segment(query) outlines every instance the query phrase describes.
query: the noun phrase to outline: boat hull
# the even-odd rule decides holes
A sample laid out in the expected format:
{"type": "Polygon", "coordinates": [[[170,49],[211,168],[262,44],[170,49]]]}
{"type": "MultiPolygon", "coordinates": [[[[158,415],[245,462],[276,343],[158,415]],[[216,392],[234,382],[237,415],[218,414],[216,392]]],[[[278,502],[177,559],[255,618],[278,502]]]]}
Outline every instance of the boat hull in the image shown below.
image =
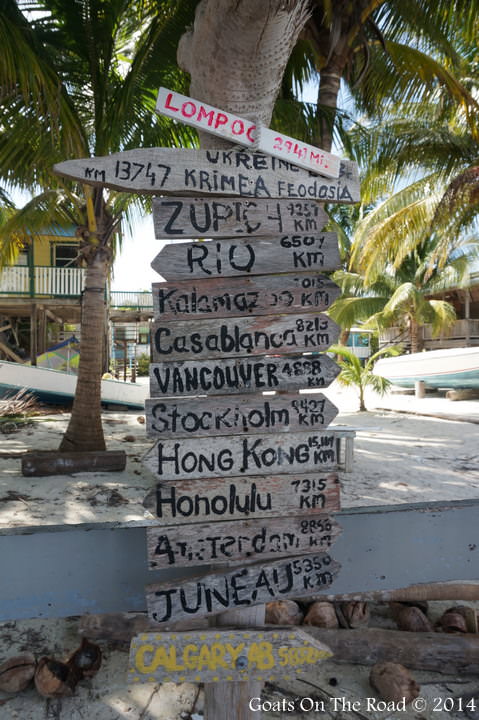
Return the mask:
{"type": "MultiPolygon", "coordinates": [[[[0,397],[14,393],[24,388],[37,397],[40,402],[59,405],[70,404],[73,400],[76,388],[77,379],[76,375],[44,368],[40,368],[4,361],[0,361],[0,397]]],[[[121,406],[130,409],[144,409],[144,402],[147,396],[147,386],[143,385],[112,380],[101,380],[101,404],[121,406]]]]}
{"type": "Polygon", "coordinates": [[[473,348],[456,348],[418,353],[389,358],[382,358],[375,364],[374,373],[383,376],[399,387],[413,388],[416,382],[421,381],[428,387],[437,388],[479,389],[479,348],[473,348]]]}

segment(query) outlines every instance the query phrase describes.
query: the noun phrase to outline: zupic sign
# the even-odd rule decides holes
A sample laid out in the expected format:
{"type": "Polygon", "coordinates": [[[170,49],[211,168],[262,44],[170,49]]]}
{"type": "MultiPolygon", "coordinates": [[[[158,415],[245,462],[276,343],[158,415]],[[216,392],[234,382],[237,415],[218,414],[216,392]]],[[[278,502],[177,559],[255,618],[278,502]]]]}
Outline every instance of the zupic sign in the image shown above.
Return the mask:
{"type": "Polygon", "coordinates": [[[155,110],[159,113],[175,119],[185,124],[255,150],[262,151],[303,168],[331,178],[338,178],[340,158],[309,144],[264,127],[257,127],[253,121],[242,118],[227,111],[218,109],[203,102],[160,87],[155,110]]]}
{"type": "Polygon", "coordinates": [[[235,629],[207,630],[179,633],[146,633],[134,637],[131,642],[128,678],[128,683],[163,682],[235,682],[255,679],[273,681],[280,677],[285,678],[293,677],[332,656],[330,649],[299,628],[255,628],[251,631],[235,629]]]}

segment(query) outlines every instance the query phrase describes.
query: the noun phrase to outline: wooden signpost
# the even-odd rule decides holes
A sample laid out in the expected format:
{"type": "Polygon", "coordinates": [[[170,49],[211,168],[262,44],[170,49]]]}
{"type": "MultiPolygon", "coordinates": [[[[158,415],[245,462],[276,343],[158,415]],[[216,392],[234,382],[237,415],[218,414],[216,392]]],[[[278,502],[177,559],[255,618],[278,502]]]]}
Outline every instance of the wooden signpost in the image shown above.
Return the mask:
{"type": "Polygon", "coordinates": [[[333,381],[339,372],[339,367],[328,355],[308,356],[297,355],[293,356],[247,358],[243,357],[200,361],[185,361],[154,363],[150,365],[150,393],[152,398],[168,396],[181,396],[231,394],[259,392],[325,388],[333,381]]]}
{"type": "Polygon", "coordinates": [[[246,477],[210,478],[206,484],[203,480],[194,479],[171,482],[159,482],[154,490],[147,495],[144,501],[144,506],[161,521],[161,525],[191,525],[195,523],[270,518],[296,516],[307,512],[313,520],[319,515],[339,510],[339,480],[335,473],[326,473],[317,472],[309,474],[287,474],[246,477]]]}
{"type": "Polygon", "coordinates": [[[255,564],[216,574],[209,574],[186,580],[179,580],[147,586],[146,593],[149,614],[152,620],[158,623],[174,622],[188,618],[203,617],[224,612],[230,609],[237,609],[276,600],[328,592],[328,588],[339,571],[339,566],[327,553],[319,553],[284,558],[275,562],[255,564]]]}
{"type": "MultiPolygon", "coordinates": [[[[159,624],[226,613],[244,625],[244,610],[272,600],[313,595],[330,587],[340,568],[328,552],[341,530],[327,513],[339,509],[338,450],[335,435],[325,430],[338,411],[322,394],[303,392],[328,386],[340,371],[330,357],[318,354],[337,340],[340,328],[323,313],[338,296],[338,287],[318,271],[334,271],[340,263],[336,234],[322,231],[328,219],[321,203],[354,203],[360,199],[357,165],[194,99],[160,88],[157,110],[181,121],[266,153],[237,150],[186,150],[159,148],[132,150],[105,157],[66,161],[55,166],[55,172],[85,183],[158,196],[152,203],[157,238],[215,239],[166,245],[151,264],[167,282],[153,284],[155,319],[152,331],[151,399],[146,404],[147,432],[158,441],[142,460],[159,481],[144,503],[160,524],[148,529],[148,558],[151,569],[218,565],[216,572],[150,585],[145,591],[150,618],[159,624]]],[[[235,682],[296,673],[330,655],[329,651],[296,630],[258,629],[141,635],[132,642],[129,682],[235,682]]]]}
{"type": "Polygon", "coordinates": [[[286,235],[269,238],[252,239],[248,238],[236,238],[202,242],[184,243],[165,245],[150,266],[166,279],[207,279],[211,277],[241,276],[258,274],[297,273],[303,271],[332,271],[339,267],[340,261],[336,233],[319,233],[310,235],[286,235]]]}
{"type": "Polygon", "coordinates": [[[338,176],[340,158],[318,148],[262,126],[257,127],[255,123],[192,98],[185,96],[162,87],[159,90],[156,107],[158,113],[178,120],[185,124],[250,148],[266,152],[272,156],[285,159],[298,166],[309,170],[313,170],[325,176],[334,178],[338,176]]]}
{"type": "Polygon", "coordinates": [[[160,239],[173,238],[189,238],[201,235],[205,237],[226,237],[235,235],[252,236],[269,236],[277,234],[311,233],[322,230],[329,218],[323,208],[316,201],[297,201],[281,199],[272,200],[266,199],[249,199],[207,198],[166,197],[153,199],[153,210],[155,237],[160,239]]]}
{"type": "Polygon", "coordinates": [[[322,394],[282,393],[274,397],[258,395],[232,398],[228,396],[210,397],[206,406],[203,398],[180,398],[147,400],[145,405],[147,429],[147,435],[156,438],[165,438],[225,435],[244,433],[252,434],[259,433],[295,432],[326,428],[338,413],[337,408],[322,394]]]}
{"type": "Polygon", "coordinates": [[[316,312],[328,308],[340,294],[339,287],[327,277],[316,273],[296,273],[298,274],[224,277],[202,279],[199,283],[188,280],[152,284],[153,305],[155,314],[160,320],[164,321],[219,317],[231,317],[247,314],[255,315],[286,314],[302,312],[316,312]]]}
{"type": "Polygon", "coordinates": [[[292,354],[325,350],[339,338],[339,327],[326,315],[319,313],[314,315],[256,316],[224,319],[220,322],[214,320],[180,321],[175,323],[155,322],[152,327],[152,349],[153,361],[239,357],[245,355],[292,354]]]}
{"type": "Polygon", "coordinates": [[[199,683],[222,682],[239,682],[252,679],[273,681],[279,678],[288,678],[330,657],[332,653],[326,646],[299,628],[255,628],[253,632],[236,629],[207,629],[197,632],[175,633],[146,633],[136,636],[131,643],[128,683],[149,682],[170,682],[181,683],[187,680],[199,683]]]}
{"type": "Polygon", "coordinates": [[[334,434],[318,433],[302,433],[272,434],[217,436],[211,439],[205,438],[182,438],[181,442],[177,440],[160,440],[143,458],[144,465],[160,480],[174,480],[192,478],[203,478],[258,475],[272,473],[294,473],[322,471],[332,471],[336,469],[338,461],[334,434]]]}
{"type": "Polygon", "coordinates": [[[208,195],[254,198],[281,198],[350,204],[360,201],[359,178],[357,166],[353,161],[341,160],[339,168],[339,177],[335,179],[326,178],[269,155],[238,150],[201,150],[166,148],[159,147],[134,149],[106,156],[63,161],[54,165],[54,171],[58,174],[87,184],[113,188],[122,191],[141,194],[201,196],[208,195]]]}
{"type": "Polygon", "coordinates": [[[284,519],[277,517],[260,521],[256,519],[228,522],[200,523],[190,526],[186,534],[183,526],[165,526],[147,529],[148,557],[151,569],[195,566],[203,564],[213,565],[238,564],[240,561],[242,565],[268,559],[274,559],[283,555],[323,551],[328,550],[341,532],[337,523],[326,516],[312,518],[308,515],[289,518],[286,526],[284,519]]]}

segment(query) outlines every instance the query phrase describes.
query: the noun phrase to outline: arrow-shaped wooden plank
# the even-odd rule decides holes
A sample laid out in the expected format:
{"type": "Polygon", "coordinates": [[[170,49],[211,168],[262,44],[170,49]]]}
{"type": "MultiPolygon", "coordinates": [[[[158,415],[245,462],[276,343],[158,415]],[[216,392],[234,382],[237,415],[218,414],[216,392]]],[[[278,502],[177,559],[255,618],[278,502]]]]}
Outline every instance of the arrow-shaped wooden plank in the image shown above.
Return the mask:
{"type": "Polygon", "coordinates": [[[336,470],[338,460],[334,433],[329,434],[311,432],[273,435],[260,434],[249,437],[243,435],[207,437],[203,438],[185,438],[180,441],[170,440],[160,441],[147,452],[141,461],[160,480],[175,480],[193,478],[203,478],[259,475],[273,473],[294,473],[336,470]]]}
{"type": "Polygon", "coordinates": [[[327,177],[338,178],[340,158],[317,147],[262,126],[257,127],[253,121],[239,117],[227,111],[218,109],[203,102],[161,87],[158,94],[156,108],[158,113],[172,118],[182,123],[229,140],[233,143],[255,148],[279,158],[283,158],[298,166],[321,173],[327,177]]]}
{"type": "Polygon", "coordinates": [[[287,198],[295,200],[314,199],[329,203],[355,203],[360,200],[359,177],[356,163],[344,160],[340,162],[339,179],[328,179],[268,155],[236,150],[202,150],[167,148],[160,147],[135,149],[104,156],[63,161],[54,165],[54,171],[58,174],[86,184],[109,187],[122,191],[141,194],[201,196],[212,195],[258,198],[287,198]]]}
{"type": "Polygon", "coordinates": [[[326,309],[340,296],[340,288],[326,276],[314,273],[285,274],[283,275],[237,276],[236,277],[204,279],[198,281],[186,280],[152,284],[152,293],[155,318],[164,320],[184,320],[201,318],[228,317],[249,314],[254,315],[287,314],[302,312],[315,312],[326,309]]]}
{"type": "Polygon", "coordinates": [[[319,553],[315,555],[308,555],[279,560],[275,562],[251,565],[224,573],[210,574],[191,579],[170,581],[146,586],[146,597],[149,616],[154,622],[161,623],[203,617],[220,613],[230,609],[247,607],[278,599],[297,598],[328,592],[330,587],[341,566],[327,554],[319,553]]]}
{"type": "Polygon", "coordinates": [[[287,235],[274,238],[232,238],[213,241],[169,244],[164,246],[151,263],[151,267],[167,280],[192,279],[204,279],[225,276],[286,273],[295,273],[303,271],[331,271],[340,267],[340,259],[336,233],[321,233],[314,235],[287,235]]]}
{"type": "Polygon", "coordinates": [[[150,365],[150,396],[154,398],[168,396],[216,395],[261,392],[280,390],[318,389],[328,387],[338,374],[341,368],[327,355],[321,354],[316,356],[300,356],[248,358],[244,357],[201,361],[185,361],[154,363],[150,365]]]}
{"type": "Polygon", "coordinates": [[[325,429],[337,415],[338,409],[322,394],[282,393],[276,396],[264,396],[256,394],[232,398],[228,396],[191,398],[157,399],[146,400],[145,406],[147,434],[157,439],[237,434],[242,432],[251,434],[308,431],[312,429],[325,429]]]}
{"type": "Polygon", "coordinates": [[[144,633],[133,638],[130,648],[128,683],[162,683],[166,682],[183,683],[239,682],[249,680],[267,680],[271,682],[277,679],[293,677],[332,656],[329,648],[299,628],[284,628],[279,627],[256,627],[249,630],[219,628],[180,633],[144,633]]]}
{"type": "Polygon", "coordinates": [[[162,523],[168,525],[189,525],[197,523],[237,520],[296,516],[303,513],[314,516],[339,510],[339,482],[337,474],[316,472],[309,474],[276,475],[272,473],[262,477],[229,477],[227,481],[222,478],[210,478],[207,483],[195,479],[172,482],[160,482],[146,497],[143,504],[153,515],[161,519],[162,523]]]}
{"type": "MultiPolygon", "coordinates": [[[[147,633],[133,637],[130,652],[128,683],[153,682],[157,683],[170,682],[178,683],[189,682],[201,683],[224,682],[243,682],[247,680],[274,681],[282,678],[289,679],[332,656],[330,649],[299,628],[269,628],[255,627],[250,630],[230,629],[206,629],[201,631],[180,633],[147,633]]],[[[260,698],[254,698],[252,702],[259,708],[260,698]]]]}
{"type": "Polygon", "coordinates": [[[320,313],[316,315],[296,315],[248,317],[225,319],[220,322],[213,320],[181,321],[175,323],[155,322],[152,327],[152,349],[153,361],[238,357],[244,355],[282,355],[306,352],[318,352],[326,349],[335,342],[339,336],[339,327],[326,315],[320,313]]]}
{"type": "Polygon", "coordinates": [[[161,239],[177,238],[181,239],[223,237],[238,235],[249,236],[274,236],[280,234],[312,233],[321,231],[328,220],[328,216],[319,202],[278,199],[261,199],[198,198],[168,197],[153,199],[153,214],[155,237],[161,239]]]}
{"type": "Polygon", "coordinates": [[[149,566],[152,570],[161,568],[198,566],[203,564],[214,565],[230,565],[247,564],[268,559],[276,559],[294,554],[313,553],[320,551],[328,551],[341,532],[339,525],[327,515],[315,516],[303,515],[298,517],[290,517],[286,524],[283,518],[255,519],[236,521],[193,524],[185,532],[185,526],[168,526],[152,527],[147,529],[147,545],[149,566]]]}

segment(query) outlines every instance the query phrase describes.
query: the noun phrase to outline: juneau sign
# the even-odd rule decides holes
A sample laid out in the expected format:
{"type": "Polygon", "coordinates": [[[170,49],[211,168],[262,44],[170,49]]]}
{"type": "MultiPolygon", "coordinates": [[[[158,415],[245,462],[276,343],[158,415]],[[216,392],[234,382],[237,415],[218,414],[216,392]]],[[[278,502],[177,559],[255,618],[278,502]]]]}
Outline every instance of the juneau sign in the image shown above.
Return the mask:
{"type": "Polygon", "coordinates": [[[161,239],[175,238],[216,237],[226,237],[235,235],[252,236],[268,236],[280,234],[311,233],[322,230],[329,218],[321,205],[315,201],[303,201],[258,199],[196,198],[168,197],[153,199],[153,214],[155,237],[161,239]]]}
{"type": "Polygon", "coordinates": [[[205,683],[259,680],[273,681],[279,678],[289,678],[332,656],[330,649],[299,628],[267,628],[255,627],[254,630],[216,628],[182,633],[146,633],[133,637],[130,648],[128,680],[129,684],[151,682],[161,683],[168,682],[181,683],[186,682],[205,683]]]}
{"type": "Polygon", "coordinates": [[[168,396],[214,395],[309,389],[316,389],[328,387],[338,374],[341,369],[328,355],[300,356],[250,358],[244,357],[214,360],[163,362],[150,364],[150,396],[154,398],[168,396]]]}
{"type": "Polygon", "coordinates": [[[218,317],[232,317],[242,315],[288,314],[300,312],[315,312],[326,309],[340,296],[340,288],[326,276],[315,273],[296,273],[298,274],[222,277],[196,281],[184,280],[152,284],[153,305],[155,317],[163,321],[218,317]]]}
{"type": "Polygon", "coordinates": [[[316,472],[307,474],[276,475],[272,473],[265,476],[247,477],[229,477],[227,481],[221,478],[209,478],[207,484],[202,480],[191,479],[172,482],[160,482],[144,499],[144,507],[166,525],[182,525],[198,523],[237,520],[296,516],[305,513],[313,517],[325,513],[339,510],[339,482],[337,474],[316,472]]]}
{"type": "Polygon", "coordinates": [[[230,609],[243,608],[275,600],[314,595],[328,590],[339,570],[340,566],[327,553],[318,553],[247,566],[224,573],[208,574],[197,578],[160,583],[147,586],[146,593],[148,612],[151,619],[158,623],[172,622],[217,614],[230,609]]]}
{"type": "Polygon", "coordinates": [[[255,519],[230,522],[200,523],[189,527],[186,534],[184,526],[164,526],[147,529],[147,545],[150,570],[173,567],[186,567],[200,564],[219,565],[247,564],[265,559],[274,559],[295,554],[312,553],[328,550],[339,535],[340,529],[337,523],[326,515],[312,517],[306,515],[289,518],[287,523],[281,518],[259,520],[255,519]]]}
{"type": "Polygon", "coordinates": [[[69,160],[54,165],[54,172],[65,177],[87,184],[111,188],[132,193],[160,195],[214,195],[257,198],[284,198],[350,204],[360,201],[359,177],[356,163],[344,160],[340,163],[338,179],[329,179],[302,169],[286,161],[265,154],[234,150],[202,150],[167,148],[158,147],[134,149],[106,156],[69,160]]]}
{"type": "Polygon", "coordinates": [[[279,678],[289,678],[310,668],[333,655],[329,648],[299,628],[267,628],[255,627],[254,630],[216,628],[182,633],[146,633],[133,637],[130,648],[128,680],[129,684],[149,682],[168,682],[181,683],[186,682],[205,683],[259,680],[273,681],[279,678]]]}
{"type": "Polygon", "coordinates": [[[338,410],[325,396],[319,393],[302,394],[296,393],[282,393],[272,397],[259,394],[233,397],[227,395],[216,397],[157,399],[146,400],[145,406],[147,433],[150,437],[173,438],[237,434],[242,432],[252,434],[261,433],[298,432],[327,427],[337,414],[338,410]]]}
{"type": "Polygon", "coordinates": [[[151,267],[167,280],[192,279],[204,279],[239,275],[244,276],[259,274],[294,273],[305,271],[332,271],[341,266],[336,233],[327,232],[310,235],[285,235],[272,238],[236,238],[198,242],[170,244],[164,246],[151,263],[151,267]]]}
{"type": "Polygon", "coordinates": [[[320,313],[312,315],[255,316],[224,319],[220,322],[213,320],[181,321],[174,323],[156,321],[152,327],[152,348],[153,362],[168,360],[179,360],[234,357],[245,355],[290,354],[305,352],[318,352],[326,349],[338,339],[339,327],[326,315],[320,313]]]}
{"type": "Polygon", "coordinates": [[[275,435],[261,434],[250,436],[235,435],[231,436],[217,436],[210,438],[184,438],[180,441],[170,440],[161,440],[143,456],[143,462],[148,469],[161,480],[175,480],[189,478],[203,478],[257,475],[273,473],[328,471],[335,470],[338,463],[334,433],[311,433],[291,433],[275,435]]]}
{"type": "Polygon", "coordinates": [[[156,107],[158,113],[175,119],[185,124],[232,141],[234,143],[266,152],[273,156],[286,159],[298,166],[309,170],[313,170],[327,177],[337,178],[339,171],[340,158],[318,148],[262,126],[257,127],[254,122],[237,116],[232,113],[216,108],[198,100],[185,96],[162,87],[159,90],[156,107]]]}

